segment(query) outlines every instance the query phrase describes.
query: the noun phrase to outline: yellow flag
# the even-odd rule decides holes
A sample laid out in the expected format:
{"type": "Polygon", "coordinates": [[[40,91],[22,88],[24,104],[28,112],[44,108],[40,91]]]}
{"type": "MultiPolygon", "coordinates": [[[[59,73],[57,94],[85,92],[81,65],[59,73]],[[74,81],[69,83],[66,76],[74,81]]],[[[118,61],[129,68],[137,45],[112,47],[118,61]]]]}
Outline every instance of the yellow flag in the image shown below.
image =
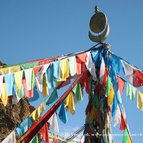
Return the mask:
{"type": "Polygon", "coordinates": [[[42,113],[46,108],[44,103],[42,103],[31,113],[30,118],[31,116],[33,120],[36,121],[40,118],[42,113]]]}
{"type": "Polygon", "coordinates": [[[68,59],[62,59],[64,60],[60,60],[60,80],[63,81],[61,80],[66,80],[67,77],[68,79],[69,75],[69,64],[68,59]]]}
{"type": "Polygon", "coordinates": [[[11,66],[13,67],[1,68],[0,70],[0,74],[5,75],[3,74],[8,74],[19,71],[21,70],[20,66],[11,66]]]}
{"type": "Polygon", "coordinates": [[[8,98],[6,87],[6,84],[4,82],[2,85],[2,90],[1,99],[2,101],[4,106],[8,105],[7,104],[8,98]]]}
{"type": "Polygon", "coordinates": [[[20,72],[15,72],[14,75],[15,83],[17,91],[18,90],[20,90],[22,86],[22,83],[23,71],[18,71],[20,72]]]}
{"type": "Polygon", "coordinates": [[[110,90],[108,95],[107,98],[107,103],[109,107],[113,102],[114,96],[114,90],[112,84],[110,86],[110,90]]]}
{"type": "Polygon", "coordinates": [[[138,108],[143,111],[143,93],[139,91],[138,90],[137,101],[137,108],[138,108]]]}
{"type": "Polygon", "coordinates": [[[131,140],[128,134],[128,142],[126,143],[131,143],[131,140]]]}
{"type": "Polygon", "coordinates": [[[75,109],[74,96],[72,90],[66,98],[64,102],[68,110],[73,114],[75,113],[75,109]]]}
{"type": "Polygon", "coordinates": [[[48,91],[48,84],[47,83],[48,81],[46,77],[45,72],[43,75],[42,88],[42,92],[44,96],[47,96],[49,94],[48,91]]]}

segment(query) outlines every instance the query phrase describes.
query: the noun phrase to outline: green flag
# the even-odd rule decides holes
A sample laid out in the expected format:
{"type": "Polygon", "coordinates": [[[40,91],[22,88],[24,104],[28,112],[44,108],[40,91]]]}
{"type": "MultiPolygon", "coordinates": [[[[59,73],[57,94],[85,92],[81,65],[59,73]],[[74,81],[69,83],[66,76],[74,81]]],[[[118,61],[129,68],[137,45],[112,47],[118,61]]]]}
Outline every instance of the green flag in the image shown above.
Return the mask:
{"type": "Polygon", "coordinates": [[[80,83],[77,83],[75,87],[74,87],[72,91],[73,91],[74,94],[76,94],[76,100],[78,101],[82,101],[83,99],[83,97],[80,83]]]}
{"type": "Polygon", "coordinates": [[[31,141],[29,142],[32,143],[38,143],[38,135],[35,135],[31,141]]]}
{"type": "Polygon", "coordinates": [[[106,91],[105,96],[107,97],[109,95],[111,83],[111,79],[108,75],[108,77],[106,85],[106,91]]]}
{"type": "Polygon", "coordinates": [[[131,84],[127,83],[126,94],[126,95],[130,100],[134,100],[135,98],[136,93],[137,89],[133,86],[131,84]]]}
{"type": "Polygon", "coordinates": [[[123,134],[122,143],[128,143],[128,134],[127,130],[124,130],[123,134]]]}
{"type": "Polygon", "coordinates": [[[44,101],[46,105],[48,105],[54,102],[58,97],[57,90],[53,90],[53,92],[47,97],[45,101],[44,101]]]}

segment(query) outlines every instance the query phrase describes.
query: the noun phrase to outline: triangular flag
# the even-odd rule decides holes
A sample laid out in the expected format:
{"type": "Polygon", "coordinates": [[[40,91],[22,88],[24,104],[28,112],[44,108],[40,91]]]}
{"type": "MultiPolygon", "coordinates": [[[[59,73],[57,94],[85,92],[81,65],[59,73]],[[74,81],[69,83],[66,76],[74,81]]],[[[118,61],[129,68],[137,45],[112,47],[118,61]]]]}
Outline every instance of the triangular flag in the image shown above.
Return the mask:
{"type": "Polygon", "coordinates": [[[112,105],[114,97],[114,90],[112,84],[110,86],[109,96],[108,94],[107,98],[107,102],[108,106],[112,105]]]}
{"type": "Polygon", "coordinates": [[[73,89],[72,90],[73,92],[76,96],[76,100],[78,101],[82,101],[83,99],[83,97],[80,83],[77,83],[73,89]]]}
{"type": "Polygon", "coordinates": [[[68,59],[62,59],[64,60],[60,60],[60,79],[61,81],[66,80],[69,76],[69,66],[68,59]]]}
{"type": "Polygon", "coordinates": [[[48,105],[52,103],[58,98],[58,94],[56,89],[54,90],[53,91],[49,96],[48,94],[48,96],[45,101],[44,101],[46,105],[48,105]]]}
{"type": "Polygon", "coordinates": [[[86,71],[85,62],[86,62],[87,54],[85,53],[80,53],[82,54],[78,54],[76,57],[76,71],[77,69],[76,73],[79,74],[80,74],[86,71]]]}
{"type": "Polygon", "coordinates": [[[16,143],[16,134],[14,129],[1,143],[16,143]]]}
{"type": "Polygon", "coordinates": [[[17,71],[19,72],[15,72],[14,75],[15,83],[17,91],[18,90],[20,90],[22,86],[22,81],[23,75],[23,71],[17,71]]]}
{"type": "Polygon", "coordinates": [[[122,143],[131,143],[131,140],[127,130],[128,129],[124,130],[122,141],[122,143]]]}
{"type": "Polygon", "coordinates": [[[25,95],[27,98],[32,98],[33,96],[33,92],[34,94],[33,89],[29,90],[27,89],[26,80],[27,79],[23,79],[22,81],[24,89],[25,95]]]}
{"type": "Polygon", "coordinates": [[[143,72],[139,70],[134,70],[133,75],[133,85],[137,87],[142,86],[143,86],[143,72]]]}
{"type": "Polygon", "coordinates": [[[36,75],[35,79],[37,88],[40,93],[44,93],[46,96],[48,92],[47,85],[47,76],[46,72],[47,72],[50,65],[49,63],[42,66],[43,67],[38,67],[33,69],[34,71],[34,75],[36,75]],[[44,84],[44,88],[43,86],[44,84]]]}
{"type": "Polygon", "coordinates": [[[30,142],[31,143],[39,143],[38,139],[38,135],[36,134],[32,139],[30,142]]]}
{"type": "Polygon", "coordinates": [[[73,76],[76,74],[76,60],[75,56],[70,57],[68,58],[69,62],[70,75],[73,76]]]}
{"type": "Polygon", "coordinates": [[[117,104],[117,109],[115,114],[114,121],[113,125],[114,127],[121,122],[121,113],[118,105],[117,104]]]}
{"type": "Polygon", "coordinates": [[[122,78],[118,76],[117,78],[118,82],[118,86],[121,96],[122,94],[124,89],[125,83],[125,82],[122,78]]]}
{"type": "Polygon", "coordinates": [[[138,90],[137,99],[137,108],[143,111],[143,93],[139,91],[138,90]]]}
{"type": "Polygon", "coordinates": [[[39,93],[37,87],[35,86],[33,90],[35,92],[33,94],[35,95],[33,97],[28,99],[29,102],[33,102],[37,100],[39,97],[39,93]]]}
{"type": "Polygon", "coordinates": [[[125,110],[123,106],[123,104],[121,108],[120,107],[121,111],[121,115],[120,126],[120,130],[125,130],[127,128],[126,123],[126,115],[125,110]]]}
{"type": "Polygon", "coordinates": [[[16,129],[17,134],[20,136],[21,136],[31,127],[32,123],[32,121],[30,117],[26,117],[28,118],[24,119],[16,129]]]}
{"type": "Polygon", "coordinates": [[[48,91],[48,82],[47,84],[48,81],[46,77],[46,76],[45,72],[43,75],[42,86],[42,93],[45,97],[46,96],[49,94],[48,91]]]}
{"type": "Polygon", "coordinates": [[[117,78],[116,81],[114,84],[114,88],[116,99],[117,97],[118,104],[122,104],[122,99],[119,88],[117,78]]]}
{"type": "MultiPolygon", "coordinates": [[[[45,123],[43,127],[42,127],[38,133],[39,135],[40,133],[40,137],[44,139],[45,143],[51,143],[49,142],[49,138],[48,135],[49,137],[48,132],[48,123],[45,123]]],[[[34,141],[33,143],[35,143],[34,141]]]]}
{"type": "Polygon", "coordinates": [[[105,63],[103,57],[101,61],[100,72],[100,83],[103,83],[105,71],[105,63]]]}
{"type": "Polygon", "coordinates": [[[122,143],[128,143],[128,133],[126,129],[125,129],[123,133],[122,143]]]}
{"type": "Polygon", "coordinates": [[[45,63],[40,71],[42,74],[46,73],[46,72],[50,65],[50,63],[46,64],[45,63]]]}
{"type": "Polygon", "coordinates": [[[93,60],[93,61],[95,64],[98,58],[99,51],[97,50],[92,50],[91,52],[91,56],[93,60]]]}
{"type": "Polygon", "coordinates": [[[111,86],[110,88],[111,84],[111,79],[108,75],[108,78],[106,84],[106,89],[105,96],[107,97],[109,94],[110,90],[111,86]]]}
{"type": "Polygon", "coordinates": [[[59,61],[56,61],[52,63],[53,65],[53,75],[55,79],[60,80],[60,69],[59,65],[60,67],[59,61]]]}
{"type": "Polygon", "coordinates": [[[6,74],[5,76],[5,80],[7,92],[8,96],[15,94],[13,93],[14,85],[14,78],[13,74],[6,74]]]}
{"type": "Polygon", "coordinates": [[[90,52],[87,52],[87,58],[86,63],[85,63],[88,70],[93,77],[95,81],[97,77],[96,78],[96,73],[95,66],[92,59],[91,54],[90,52]]]}
{"type": "Polygon", "coordinates": [[[133,82],[133,73],[134,67],[129,64],[125,61],[121,60],[121,62],[123,66],[123,70],[125,74],[129,79],[132,84],[133,82]]]}
{"type": "Polygon", "coordinates": [[[50,125],[50,127],[55,133],[59,133],[59,129],[57,117],[56,113],[54,113],[50,118],[48,121],[50,125]]]}
{"type": "Polygon", "coordinates": [[[111,54],[111,60],[112,68],[117,75],[120,71],[122,67],[121,63],[121,59],[117,56],[113,54],[111,54]]]}
{"type": "Polygon", "coordinates": [[[134,100],[135,98],[136,93],[137,89],[133,86],[131,84],[127,83],[126,86],[127,84],[126,91],[126,95],[129,99],[130,97],[130,100],[134,100]]]}
{"type": "Polygon", "coordinates": [[[2,85],[2,90],[1,99],[4,106],[8,105],[7,104],[8,98],[6,87],[6,84],[4,82],[2,85]]]}
{"type": "Polygon", "coordinates": [[[120,128],[120,130],[125,130],[126,129],[126,125],[125,120],[122,114],[121,115],[120,128]]]}
{"type": "Polygon", "coordinates": [[[114,96],[112,107],[112,116],[114,116],[116,112],[117,108],[117,98],[118,97],[114,96]]]}
{"type": "Polygon", "coordinates": [[[66,105],[62,104],[59,111],[58,115],[60,119],[63,123],[67,123],[68,120],[66,111],[65,106],[66,105]]]}
{"type": "Polygon", "coordinates": [[[36,121],[40,118],[43,112],[46,108],[44,103],[42,103],[30,114],[30,118],[31,116],[33,120],[36,121]]]}
{"type": "Polygon", "coordinates": [[[143,72],[138,69],[137,68],[122,60],[122,63],[124,70],[125,75],[129,78],[130,81],[133,85],[134,86],[138,87],[143,85],[143,72]]]}
{"type": "Polygon", "coordinates": [[[37,67],[34,67],[33,69],[35,77],[38,73],[39,72],[41,71],[42,65],[41,65],[37,67]]]}
{"type": "Polygon", "coordinates": [[[72,90],[68,95],[64,101],[65,104],[67,109],[73,114],[75,113],[75,109],[74,96],[72,90]]]}
{"type": "Polygon", "coordinates": [[[120,93],[119,88],[116,92],[117,99],[119,104],[122,104],[122,97],[120,93]]]}
{"type": "Polygon", "coordinates": [[[54,78],[55,80],[54,75],[54,67],[52,63],[49,68],[48,68],[46,72],[48,81],[48,88],[50,88],[50,89],[55,87],[55,82],[54,78]]]}
{"type": "Polygon", "coordinates": [[[34,87],[35,83],[35,78],[34,73],[32,68],[24,70],[26,82],[27,89],[30,90],[34,87]]]}
{"type": "Polygon", "coordinates": [[[37,88],[40,93],[42,93],[42,87],[43,75],[40,71],[36,76],[35,79],[37,88]]]}
{"type": "Polygon", "coordinates": [[[14,75],[15,83],[17,94],[17,95],[19,98],[23,97],[24,93],[22,96],[22,89],[23,91],[22,86],[22,81],[23,75],[23,71],[17,71],[19,72],[15,72],[14,75]]]}

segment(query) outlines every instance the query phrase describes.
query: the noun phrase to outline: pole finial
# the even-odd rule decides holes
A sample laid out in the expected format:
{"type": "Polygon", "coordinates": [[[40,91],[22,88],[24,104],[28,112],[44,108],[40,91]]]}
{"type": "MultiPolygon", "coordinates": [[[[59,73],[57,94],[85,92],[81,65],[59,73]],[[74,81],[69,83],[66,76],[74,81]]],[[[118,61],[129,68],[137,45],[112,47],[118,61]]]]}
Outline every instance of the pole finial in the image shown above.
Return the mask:
{"type": "Polygon", "coordinates": [[[99,8],[96,4],[95,9],[95,13],[98,13],[99,12],[99,8]]]}
{"type": "Polygon", "coordinates": [[[108,23],[106,15],[102,12],[99,11],[99,7],[97,6],[95,6],[95,14],[91,17],[89,27],[90,25],[89,37],[91,41],[96,42],[102,42],[106,39],[109,34],[109,28],[110,30],[109,25],[109,23],[108,23]]]}

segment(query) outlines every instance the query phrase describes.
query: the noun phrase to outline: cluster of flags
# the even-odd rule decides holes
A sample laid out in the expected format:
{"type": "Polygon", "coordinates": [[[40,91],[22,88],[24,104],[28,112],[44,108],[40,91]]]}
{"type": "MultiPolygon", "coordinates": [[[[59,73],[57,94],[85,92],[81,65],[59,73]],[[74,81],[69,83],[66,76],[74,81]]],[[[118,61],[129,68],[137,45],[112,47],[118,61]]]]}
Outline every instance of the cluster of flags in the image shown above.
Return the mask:
{"type": "Polygon", "coordinates": [[[80,74],[86,73],[87,69],[87,68],[91,68],[88,70],[93,70],[94,67],[89,67],[92,62],[91,56],[90,52],[80,53],[76,55],[70,56],[64,56],[60,57],[50,60],[45,60],[45,59],[38,62],[32,62],[24,64],[13,66],[0,68],[0,98],[4,106],[6,106],[7,105],[8,97],[11,96],[13,97],[13,103],[17,103],[20,99],[24,97],[29,98],[34,98],[34,88],[36,87],[39,93],[40,93],[44,96],[50,95],[49,94],[49,89],[53,89],[61,82],[80,74]]]}
{"type": "MultiPolygon", "coordinates": [[[[82,91],[80,83],[77,83],[73,88],[72,90],[67,96],[64,101],[59,108],[52,116],[48,121],[49,127],[57,136],[59,132],[59,129],[57,117],[58,116],[60,120],[64,123],[67,123],[68,120],[67,115],[67,111],[70,111],[73,115],[75,112],[75,103],[82,101],[83,98],[82,91]]],[[[45,111],[46,107],[46,105],[48,105],[54,102],[58,97],[58,93],[56,89],[54,89],[52,93],[48,96],[47,97],[31,114],[16,128],[14,132],[15,133],[20,137],[26,133],[30,128],[33,124],[34,123],[39,120],[42,115],[43,111],[45,111]]],[[[46,128],[46,130],[44,130],[45,128],[45,124],[44,127],[37,133],[39,134],[42,129],[46,132],[44,133],[43,131],[43,135],[44,134],[46,133],[47,134],[42,136],[47,137],[48,132],[48,128],[46,128]]],[[[36,134],[36,136],[33,139],[34,141],[38,139],[36,134]]],[[[8,135],[8,138],[13,138],[13,134],[9,137],[8,135]]],[[[43,139],[48,143],[45,138],[43,139]]],[[[4,141],[3,143],[5,143],[4,141]]],[[[58,87],[59,89],[59,86],[58,87]]]]}
{"type": "MultiPolygon", "coordinates": [[[[92,49],[92,50],[75,54],[65,55],[60,57],[56,57],[49,59],[43,59],[36,61],[32,61],[28,63],[10,66],[0,68],[0,98],[4,106],[7,106],[8,97],[12,95],[13,104],[17,103],[21,98],[25,98],[34,99],[36,95],[35,94],[35,88],[39,95],[41,94],[45,96],[45,100],[19,125],[16,130],[19,136],[22,136],[28,129],[32,124],[33,121],[37,121],[41,116],[46,107],[45,106],[50,104],[54,102],[58,97],[57,89],[62,87],[70,83],[70,79],[82,74],[82,77],[78,84],[74,87],[61,105],[57,112],[56,117],[58,115],[60,120],[64,123],[68,121],[66,111],[68,110],[71,114],[75,114],[75,103],[83,100],[83,87],[89,95],[91,92],[91,85],[90,78],[92,77],[93,80],[99,82],[99,85],[103,84],[106,88],[104,92],[107,100],[107,104],[111,109],[111,113],[114,118],[114,125],[120,124],[120,129],[124,131],[126,135],[127,133],[126,118],[124,109],[122,103],[122,95],[126,85],[126,95],[129,99],[134,100],[137,95],[137,108],[143,111],[143,94],[137,87],[143,86],[143,72],[123,59],[117,56],[112,53],[107,49],[103,48],[92,49]],[[129,79],[128,83],[123,77],[119,76],[121,72],[129,79]],[[53,89],[51,93],[49,93],[49,89],[53,89]],[[61,84],[63,81],[65,84],[61,84]]],[[[93,112],[89,110],[88,106],[86,112],[91,112],[90,116],[95,116],[96,108],[93,108],[93,112]]],[[[93,101],[89,101],[96,107],[98,103],[98,99],[95,97],[93,101]]],[[[96,91],[100,90],[99,86],[96,91]]]]}

